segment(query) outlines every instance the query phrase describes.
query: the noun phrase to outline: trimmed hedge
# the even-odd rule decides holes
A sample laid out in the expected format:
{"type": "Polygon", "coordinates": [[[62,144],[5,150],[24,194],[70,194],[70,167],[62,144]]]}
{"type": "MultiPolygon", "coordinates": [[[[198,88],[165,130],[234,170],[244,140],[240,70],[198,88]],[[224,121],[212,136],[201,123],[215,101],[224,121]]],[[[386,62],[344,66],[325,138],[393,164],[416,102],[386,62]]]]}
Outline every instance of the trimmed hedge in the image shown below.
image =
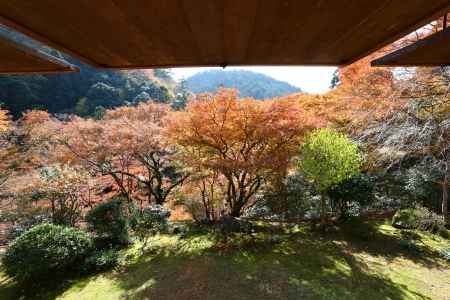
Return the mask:
{"type": "Polygon", "coordinates": [[[89,234],[79,229],[50,224],[41,224],[30,229],[14,240],[7,250],[2,261],[7,275],[13,277],[22,282],[47,278],[51,278],[58,275],[61,271],[66,271],[77,266],[82,263],[92,250],[93,246],[92,241],[89,234]]]}

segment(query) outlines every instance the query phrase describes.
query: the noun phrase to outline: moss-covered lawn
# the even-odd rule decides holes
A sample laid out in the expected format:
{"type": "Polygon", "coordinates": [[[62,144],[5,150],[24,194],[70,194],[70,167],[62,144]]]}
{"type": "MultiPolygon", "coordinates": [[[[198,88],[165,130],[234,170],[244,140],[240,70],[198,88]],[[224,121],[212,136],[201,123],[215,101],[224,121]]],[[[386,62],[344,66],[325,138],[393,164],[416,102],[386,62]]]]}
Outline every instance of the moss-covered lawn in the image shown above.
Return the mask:
{"type": "Polygon", "coordinates": [[[405,238],[400,231],[380,222],[376,226],[377,233],[366,240],[341,232],[322,234],[308,230],[306,225],[287,230],[274,230],[272,234],[259,234],[256,239],[237,237],[226,246],[215,241],[209,233],[189,234],[185,237],[164,235],[152,239],[152,248],[144,255],[140,255],[139,244],[121,251],[121,266],[113,271],[82,278],[74,278],[48,284],[46,288],[31,291],[18,286],[0,272],[0,299],[72,299],[76,300],[103,299],[190,299],[243,299],[445,299],[450,299],[450,262],[444,260],[439,254],[439,249],[450,248],[450,242],[439,237],[422,233],[416,236],[416,249],[410,249],[398,241],[405,238]]]}

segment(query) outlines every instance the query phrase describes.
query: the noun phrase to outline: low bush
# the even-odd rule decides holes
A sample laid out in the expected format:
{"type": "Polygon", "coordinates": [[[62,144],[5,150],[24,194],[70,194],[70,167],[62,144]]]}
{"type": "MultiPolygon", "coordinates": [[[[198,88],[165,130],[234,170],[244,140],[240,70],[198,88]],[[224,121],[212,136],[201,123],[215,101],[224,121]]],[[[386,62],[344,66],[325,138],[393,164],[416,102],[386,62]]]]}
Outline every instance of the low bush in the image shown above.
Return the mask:
{"type": "Polygon", "coordinates": [[[111,269],[117,266],[118,262],[118,256],[119,258],[118,252],[112,249],[100,251],[94,251],[85,261],[83,267],[84,271],[90,273],[95,272],[99,272],[111,269]]]}
{"type": "Polygon", "coordinates": [[[432,233],[441,233],[445,228],[445,223],[443,219],[438,215],[423,207],[419,208],[413,208],[398,210],[395,214],[392,219],[392,225],[397,228],[404,229],[417,229],[431,232],[432,233]]]}
{"type": "Polygon", "coordinates": [[[110,246],[127,244],[129,241],[128,228],[129,228],[126,214],[124,212],[124,206],[121,198],[115,198],[108,202],[102,203],[93,208],[86,216],[86,220],[89,230],[93,232],[95,236],[97,246],[101,248],[111,245],[110,246]]]}
{"type": "Polygon", "coordinates": [[[149,237],[156,234],[166,230],[167,228],[167,220],[171,213],[160,206],[150,206],[143,209],[133,208],[132,211],[133,213],[130,222],[131,227],[138,238],[142,243],[143,250],[146,247],[149,237]]]}
{"type": "Polygon", "coordinates": [[[400,234],[402,238],[402,239],[407,240],[421,241],[421,237],[416,231],[412,230],[402,230],[401,229],[400,234]]]}
{"type": "Polygon", "coordinates": [[[227,242],[229,237],[235,234],[240,234],[251,235],[256,232],[261,231],[261,228],[248,221],[238,218],[233,217],[229,215],[223,215],[219,220],[216,226],[224,242],[227,242]]]}
{"type": "Polygon", "coordinates": [[[419,217],[417,212],[416,209],[411,208],[409,209],[402,209],[397,211],[394,215],[392,219],[392,226],[402,229],[414,229],[418,228],[418,221],[419,217]]]}
{"type": "Polygon", "coordinates": [[[49,224],[42,224],[34,227],[24,233],[16,239],[12,243],[7,250],[3,259],[3,263],[6,274],[17,279],[18,281],[23,282],[45,278],[51,278],[64,271],[65,272],[83,262],[92,250],[92,242],[90,236],[85,232],[78,229],[49,224]]]}
{"type": "Polygon", "coordinates": [[[356,216],[360,214],[361,207],[367,206],[373,203],[374,199],[375,180],[372,175],[363,173],[348,179],[333,187],[328,190],[328,195],[330,199],[333,209],[339,211],[339,218],[344,219],[350,216],[356,216]]]}

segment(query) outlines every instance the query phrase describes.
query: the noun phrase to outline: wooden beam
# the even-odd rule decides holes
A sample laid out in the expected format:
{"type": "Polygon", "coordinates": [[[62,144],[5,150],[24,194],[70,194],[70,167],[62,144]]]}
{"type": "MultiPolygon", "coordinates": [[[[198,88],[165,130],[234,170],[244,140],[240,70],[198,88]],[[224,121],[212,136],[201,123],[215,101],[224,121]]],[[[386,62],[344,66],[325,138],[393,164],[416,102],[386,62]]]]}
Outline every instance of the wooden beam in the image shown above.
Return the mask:
{"type": "Polygon", "coordinates": [[[408,46],[405,47],[388,54],[371,62],[371,66],[394,66],[398,67],[421,66],[446,66],[450,65],[450,28],[446,28],[443,30],[433,34],[408,46]]]}
{"type": "Polygon", "coordinates": [[[0,22],[45,44],[100,69],[126,69],[168,67],[243,65],[341,65],[350,63],[388,44],[450,11],[450,0],[325,0],[319,1],[297,0],[145,0],[79,0],[75,1],[47,0],[34,1],[10,0],[0,2],[0,22]]]}
{"type": "Polygon", "coordinates": [[[0,36],[0,74],[10,75],[29,74],[43,74],[67,72],[77,72],[79,69],[71,65],[58,59],[45,54],[17,43],[14,41],[0,36]]]}

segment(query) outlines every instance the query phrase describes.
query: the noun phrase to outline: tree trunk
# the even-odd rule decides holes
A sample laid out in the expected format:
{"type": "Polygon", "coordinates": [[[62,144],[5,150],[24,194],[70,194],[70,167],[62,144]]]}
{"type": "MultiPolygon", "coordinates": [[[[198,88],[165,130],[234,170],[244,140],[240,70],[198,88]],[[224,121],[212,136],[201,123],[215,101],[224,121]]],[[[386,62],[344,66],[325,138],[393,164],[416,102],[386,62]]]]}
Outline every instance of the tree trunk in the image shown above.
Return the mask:
{"type": "Polygon", "coordinates": [[[232,209],[230,215],[235,218],[239,218],[241,213],[241,206],[237,205],[235,205],[232,209]]]}
{"type": "Polygon", "coordinates": [[[443,185],[442,186],[443,190],[442,205],[442,212],[444,219],[445,223],[448,224],[448,180],[448,173],[446,173],[444,177],[443,185]]]}
{"type": "Polygon", "coordinates": [[[326,223],[326,194],[325,192],[321,192],[321,200],[320,204],[321,216],[321,224],[323,227],[326,223]]]}

